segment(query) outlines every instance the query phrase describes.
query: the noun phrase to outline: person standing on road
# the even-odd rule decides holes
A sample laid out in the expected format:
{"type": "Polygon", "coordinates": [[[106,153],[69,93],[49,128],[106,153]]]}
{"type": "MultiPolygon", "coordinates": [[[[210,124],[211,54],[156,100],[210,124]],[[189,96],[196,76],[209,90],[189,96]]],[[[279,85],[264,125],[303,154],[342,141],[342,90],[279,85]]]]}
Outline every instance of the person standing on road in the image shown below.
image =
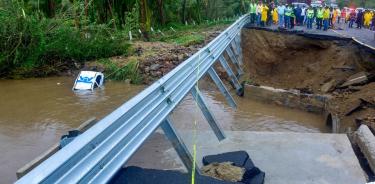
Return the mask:
{"type": "Polygon", "coordinates": [[[257,6],[256,10],[257,20],[257,26],[260,26],[261,22],[261,18],[262,8],[262,3],[259,3],[257,6]]]}
{"type": "Polygon", "coordinates": [[[330,28],[333,24],[333,20],[332,22],[333,18],[333,12],[334,14],[333,9],[332,7],[330,8],[329,9],[329,26],[330,28]]]}
{"type": "Polygon", "coordinates": [[[256,18],[256,11],[257,5],[254,1],[255,0],[252,0],[252,2],[250,4],[250,9],[249,7],[250,11],[250,14],[251,24],[255,24],[256,18]]]}
{"type": "Polygon", "coordinates": [[[279,5],[277,8],[278,18],[279,23],[279,27],[284,27],[284,19],[285,9],[285,5],[281,5],[283,4],[279,5]]]}
{"type": "Polygon", "coordinates": [[[335,24],[338,16],[338,13],[336,8],[334,8],[333,11],[332,19],[331,26],[333,30],[335,28],[335,24]]]}
{"type": "Polygon", "coordinates": [[[375,31],[375,13],[373,12],[371,13],[373,13],[371,26],[371,30],[375,31]]]}
{"type": "Polygon", "coordinates": [[[292,6],[291,9],[292,9],[290,17],[290,29],[294,29],[295,24],[296,14],[297,8],[292,6]]]}
{"type": "Polygon", "coordinates": [[[268,18],[268,13],[269,9],[265,3],[262,7],[261,20],[261,26],[264,27],[266,26],[268,18]]]}
{"type": "Polygon", "coordinates": [[[341,14],[342,14],[340,9],[338,8],[336,8],[337,16],[337,23],[340,24],[341,14]]]}
{"type": "Polygon", "coordinates": [[[307,9],[304,5],[302,8],[301,19],[301,24],[304,25],[306,24],[307,20],[307,9]]]}
{"type": "Polygon", "coordinates": [[[298,6],[294,8],[294,15],[295,15],[297,27],[298,26],[302,25],[301,24],[302,10],[303,9],[299,6],[298,6]]]}
{"type": "Polygon", "coordinates": [[[324,29],[322,30],[327,31],[329,27],[330,15],[330,9],[326,6],[323,12],[323,21],[324,29]]]}
{"type": "Polygon", "coordinates": [[[290,17],[292,13],[293,9],[292,11],[291,5],[287,5],[286,9],[285,10],[285,28],[288,29],[289,29],[291,25],[290,22],[291,22],[290,17]]]}
{"type": "Polygon", "coordinates": [[[357,27],[358,29],[362,29],[363,23],[363,14],[362,10],[359,10],[358,14],[357,15],[357,21],[356,19],[357,27]]]}
{"type": "Polygon", "coordinates": [[[274,25],[278,25],[278,20],[279,22],[278,18],[278,15],[277,8],[274,8],[272,11],[272,18],[274,25]]]}
{"type": "Polygon", "coordinates": [[[372,19],[372,16],[370,11],[366,10],[364,14],[364,25],[366,28],[370,28],[370,24],[372,19]]]}
{"type": "Polygon", "coordinates": [[[353,25],[356,19],[356,14],[354,10],[352,10],[349,15],[349,28],[353,28],[353,25]]]}
{"type": "Polygon", "coordinates": [[[312,29],[313,20],[314,14],[314,10],[310,7],[309,7],[306,12],[307,14],[307,29],[312,29]]]}
{"type": "Polygon", "coordinates": [[[347,14],[346,16],[347,13],[345,9],[342,9],[341,13],[341,17],[346,24],[347,22],[347,18],[346,20],[347,14]]]}
{"type": "Polygon", "coordinates": [[[272,11],[274,8],[274,4],[272,0],[268,5],[267,8],[268,6],[267,14],[267,18],[266,25],[268,26],[272,24],[273,16],[272,11]]]}
{"type": "Polygon", "coordinates": [[[322,7],[319,7],[317,10],[317,16],[316,14],[317,24],[317,29],[320,30],[322,29],[323,15],[324,11],[322,7]]]}

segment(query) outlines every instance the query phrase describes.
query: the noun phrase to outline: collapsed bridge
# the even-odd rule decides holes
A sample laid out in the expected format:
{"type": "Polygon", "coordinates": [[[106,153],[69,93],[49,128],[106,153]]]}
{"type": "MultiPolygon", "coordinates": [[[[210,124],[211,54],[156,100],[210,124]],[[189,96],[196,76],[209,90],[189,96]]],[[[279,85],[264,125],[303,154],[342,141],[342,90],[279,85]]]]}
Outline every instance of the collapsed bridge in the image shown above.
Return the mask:
{"type": "MultiPolygon", "coordinates": [[[[201,79],[207,74],[212,79],[231,107],[236,107],[235,101],[215,70],[214,65],[220,64],[227,74],[236,91],[240,96],[246,89],[239,83],[239,78],[244,72],[242,66],[244,61],[242,53],[246,53],[251,49],[256,54],[262,54],[265,49],[250,42],[255,48],[246,47],[247,51],[242,52],[240,32],[249,19],[246,15],[238,20],[209,44],[165,76],[113,112],[41,164],[20,179],[18,183],[108,183],[124,165],[128,162],[130,158],[153,133],[159,127],[163,130],[165,135],[171,142],[180,158],[188,171],[195,169],[199,174],[199,163],[194,163],[194,159],[187,145],[191,145],[191,133],[178,134],[169,115],[183,99],[186,95],[191,94],[197,103],[215,135],[214,139],[209,136],[209,132],[199,131],[197,137],[198,142],[204,142],[210,145],[199,149],[198,158],[202,158],[206,154],[213,154],[240,149],[248,151],[256,161],[267,173],[266,182],[275,183],[280,182],[291,183],[291,173],[299,177],[293,177],[293,181],[303,182],[308,178],[313,178],[317,181],[347,183],[363,183],[365,179],[345,134],[302,134],[236,131],[223,131],[219,124],[222,123],[210,111],[207,102],[196,84],[201,79]],[[338,177],[333,173],[347,173],[338,177]],[[285,168],[282,172],[279,168],[285,168]]],[[[249,65],[250,71],[254,65],[264,62],[256,58],[248,57],[252,65],[249,65]]],[[[312,48],[316,50],[325,50],[324,45],[314,43],[312,48]]],[[[280,58],[277,50],[269,57],[280,58]]],[[[255,33],[252,38],[264,39],[255,33]]]]}

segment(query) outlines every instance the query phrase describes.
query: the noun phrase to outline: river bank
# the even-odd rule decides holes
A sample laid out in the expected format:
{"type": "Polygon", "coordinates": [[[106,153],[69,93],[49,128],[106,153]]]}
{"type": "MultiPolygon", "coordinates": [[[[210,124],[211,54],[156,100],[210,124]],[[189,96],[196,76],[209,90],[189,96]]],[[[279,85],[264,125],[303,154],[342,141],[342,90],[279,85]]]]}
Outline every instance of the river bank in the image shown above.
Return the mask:
{"type": "MultiPolygon", "coordinates": [[[[7,79],[21,79],[37,77],[75,76],[82,70],[97,70],[103,72],[107,79],[123,81],[134,84],[149,84],[163,76],[197,51],[223,31],[233,20],[224,20],[205,23],[197,25],[181,25],[150,34],[150,41],[143,41],[142,37],[135,36],[130,42],[128,37],[118,38],[118,47],[123,47],[122,51],[111,53],[107,53],[112,57],[101,57],[88,60],[87,59],[77,60],[70,57],[62,58],[57,58],[53,57],[48,59],[50,61],[35,65],[17,67],[0,75],[0,78],[7,79]]],[[[101,48],[96,48],[103,52],[101,48]]]]}
{"type": "Polygon", "coordinates": [[[223,31],[227,26],[227,24],[220,24],[203,28],[183,30],[168,38],[158,38],[151,42],[137,41],[132,42],[132,47],[134,50],[133,54],[126,56],[117,56],[105,59],[86,62],[84,68],[94,68],[105,73],[109,78],[122,80],[130,83],[137,84],[141,83],[147,85],[162,77],[207,44],[223,31]],[[128,70],[126,67],[135,64],[136,66],[132,68],[133,72],[128,70]]]}

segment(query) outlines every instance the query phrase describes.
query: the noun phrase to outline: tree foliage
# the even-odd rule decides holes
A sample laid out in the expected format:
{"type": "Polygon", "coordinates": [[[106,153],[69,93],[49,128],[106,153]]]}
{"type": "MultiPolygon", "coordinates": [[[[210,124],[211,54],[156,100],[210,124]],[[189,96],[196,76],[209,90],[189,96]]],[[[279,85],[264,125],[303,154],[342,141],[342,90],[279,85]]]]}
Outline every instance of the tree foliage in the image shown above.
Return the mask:
{"type": "Polygon", "coordinates": [[[156,30],[186,24],[198,24],[210,20],[238,15],[245,12],[244,0],[0,0],[0,76],[7,75],[15,69],[27,70],[32,68],[50,65],[70,64],[87,60],[108,57],[120,54],[126,54],[128,48],[125,37],[131,30],[135,36],[140,30],[147,41],[152,27],[156,30]]]}

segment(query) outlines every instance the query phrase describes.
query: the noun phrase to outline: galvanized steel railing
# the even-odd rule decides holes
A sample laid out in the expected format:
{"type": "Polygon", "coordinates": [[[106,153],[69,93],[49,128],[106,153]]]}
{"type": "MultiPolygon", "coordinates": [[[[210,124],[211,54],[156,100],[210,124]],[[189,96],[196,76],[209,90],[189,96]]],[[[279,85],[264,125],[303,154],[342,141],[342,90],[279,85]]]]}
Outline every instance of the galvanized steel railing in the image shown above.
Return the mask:
{"type": "Polygon", "coordinates": [[[173,144],[178,154],[187,168],[192,169],[192,157],[173,127],[169,115],[188,93],[192,93],[203,113],[219,140],[225,139],[224,133],[209,110],[202,95],[195,86],[196,82],[208,73],[233,108],[237,106],[223,83],[212,66],[219,61],[229,76],[237,91],[241,91],[241,86],[236,76],[224,56],[225,51],[233,63],[238,75],[242,74],[241,66],[242,59],[240,43],[240,31],[250,18],[246,15],[241,17],[233,24],[206,46],[166,75],[97,123],[97,124],[79,136],[73,141],[16,182],[17,183],[104,183],[108,182],[136,151],[149,136],[160,126],[167,137],[173,144]]]}

